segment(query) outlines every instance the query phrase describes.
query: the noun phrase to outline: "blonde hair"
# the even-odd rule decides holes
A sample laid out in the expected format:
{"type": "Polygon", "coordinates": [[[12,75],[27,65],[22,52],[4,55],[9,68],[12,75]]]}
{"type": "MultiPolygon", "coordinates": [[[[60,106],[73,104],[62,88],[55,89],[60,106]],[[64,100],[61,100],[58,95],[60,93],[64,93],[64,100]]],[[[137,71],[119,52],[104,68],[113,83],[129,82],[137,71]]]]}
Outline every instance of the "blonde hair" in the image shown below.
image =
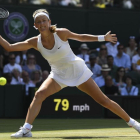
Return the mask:
{"type": "MultiPolygon", "coordinates": [[[[36,10],[33,14],[33,19],[37,13],[43,12],[49,15],[49,12],[45,9],[40,9],[36,10]]],[[[57,29],[56,23],[55,25],[51,25],[50,27],[50,31],[53,33],[57,32],[56,31],[56,27],[57,29]]]]}

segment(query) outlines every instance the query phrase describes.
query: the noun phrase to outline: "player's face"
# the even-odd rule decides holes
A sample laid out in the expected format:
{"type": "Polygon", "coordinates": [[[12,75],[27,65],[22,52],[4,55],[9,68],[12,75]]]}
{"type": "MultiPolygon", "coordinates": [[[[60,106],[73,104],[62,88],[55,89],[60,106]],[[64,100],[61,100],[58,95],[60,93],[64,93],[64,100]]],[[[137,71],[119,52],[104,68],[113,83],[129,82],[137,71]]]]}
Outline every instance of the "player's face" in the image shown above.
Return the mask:
{"type": "Polygon", "coordinates": [[[41,15],[39,16],[35,19],[35,23],[34,24],[37,29],[38,27],[38,29],[40,32],[49,31],[49,28],[51,24],[51,22],[45,15],[41,15]]]}

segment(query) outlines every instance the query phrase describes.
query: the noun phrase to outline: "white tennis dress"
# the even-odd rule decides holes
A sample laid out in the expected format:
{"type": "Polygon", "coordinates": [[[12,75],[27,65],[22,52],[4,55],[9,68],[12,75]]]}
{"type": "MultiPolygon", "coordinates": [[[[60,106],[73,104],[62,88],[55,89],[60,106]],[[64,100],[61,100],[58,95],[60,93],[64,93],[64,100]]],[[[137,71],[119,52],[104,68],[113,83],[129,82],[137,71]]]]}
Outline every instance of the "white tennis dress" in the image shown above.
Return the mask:
{"type": "Polygon", "coordinates": [[[93,74],[82,59],[76,56],[71,49],[69,44],[68,41],[62,41],[57,34],[58,33],[54,33],[55,44],[53,48],[50,50],[49,50],[42,46],[41,35],[39,35],[37,45],[38,49],[44,58],[47,60],[51,67],[51,71],[49,77],[54,79],[56,82],[61,83],[67,86],[77,86],[83,83],[89,79],[92,75],[93,74]]]}

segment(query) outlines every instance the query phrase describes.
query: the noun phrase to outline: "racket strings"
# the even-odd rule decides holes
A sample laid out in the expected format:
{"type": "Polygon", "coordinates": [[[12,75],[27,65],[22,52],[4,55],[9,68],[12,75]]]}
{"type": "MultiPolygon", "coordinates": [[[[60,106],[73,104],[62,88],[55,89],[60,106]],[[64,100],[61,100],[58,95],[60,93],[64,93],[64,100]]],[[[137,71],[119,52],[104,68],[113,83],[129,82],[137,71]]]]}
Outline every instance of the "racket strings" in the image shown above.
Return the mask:
{"type": "Polygon", "coordinates": [[[2,8],[0,8],[0,18],[7,18],[9,14],[10,13],[2,8]]]}

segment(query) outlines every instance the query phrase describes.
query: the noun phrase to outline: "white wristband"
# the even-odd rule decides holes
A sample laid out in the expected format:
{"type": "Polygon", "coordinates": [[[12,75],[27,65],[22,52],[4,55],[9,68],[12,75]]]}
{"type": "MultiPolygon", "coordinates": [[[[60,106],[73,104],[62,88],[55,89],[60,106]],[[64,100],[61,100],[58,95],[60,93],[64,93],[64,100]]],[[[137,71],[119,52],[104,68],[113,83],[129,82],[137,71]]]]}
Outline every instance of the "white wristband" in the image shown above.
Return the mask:
{"type": "Polygon", "coordinates": [[[99,35],[98,38],[99,43],[100,42],[105,41],[105,39],[104,35],[99,35]]]}

